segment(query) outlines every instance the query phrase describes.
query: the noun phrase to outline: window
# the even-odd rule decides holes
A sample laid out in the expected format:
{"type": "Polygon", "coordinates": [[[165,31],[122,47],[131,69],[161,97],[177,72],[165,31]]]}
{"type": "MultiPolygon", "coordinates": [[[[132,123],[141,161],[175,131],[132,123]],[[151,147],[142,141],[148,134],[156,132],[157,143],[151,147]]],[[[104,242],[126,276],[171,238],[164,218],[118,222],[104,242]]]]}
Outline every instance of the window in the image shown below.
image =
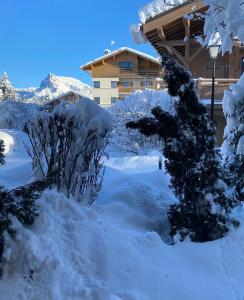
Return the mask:
{"type": "Polygon", "coordinates": [[[147,87],[152,87],[153,85],[152,81],[147,80],[144,82],[144,86],[147,87]]]}
{"type": "Polygon", "coordinates": [[[116,81],[111,81],[111,88],[117,88],[118,86],[118,82],[116,81]]]}
{"type": "Polygon", "coordinates": [[[124,61],[126,62],[119,62],[119,66],[121,70],[132,70],[133,68],[133,62],[129,61],[124,61]]]}
{"type": "Polygon", "coordinates": [[[93,87],[96,88],[100,88],[100,81],[94,81],[93,83],[93,87]]]}
{"type": "Polygon", "coordinates": [[[98,104],[100,104],[100,97],[94,97],[94,101],[98,104]]]}
{"type": "Polygon", "coordinates": [[[133,87],[133,82],[120,82],[120,85],[125,88],[133,87]]]}
{"type": "Polygon", "coordinates": [[[113,104],[117,102],[117,97],[111,97],[111,103],[113,104]]]}

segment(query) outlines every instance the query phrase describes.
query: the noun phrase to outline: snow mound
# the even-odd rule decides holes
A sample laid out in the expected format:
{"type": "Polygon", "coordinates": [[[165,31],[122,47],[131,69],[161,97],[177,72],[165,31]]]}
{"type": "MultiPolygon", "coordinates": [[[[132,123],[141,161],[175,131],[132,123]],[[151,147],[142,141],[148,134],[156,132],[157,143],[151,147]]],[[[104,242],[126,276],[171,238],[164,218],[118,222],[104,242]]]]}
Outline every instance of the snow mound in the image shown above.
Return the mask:
{"type": "Polygon", "coordinates": [[[1,130],[0,133],[0,140],[3,140],[4,142],[5,149],[4,153],[5,155],[9,153],[12,148],[14,144],[14,140],[12,136],[6,132],[1,130]]]}
{"type": "Polygon", "coordinates": [[[157,90],[147,89],[143,91],[139,90],[135,92],[121,101],[117,101],[110,109],[111,113],[113,114],[117,112],[125,114],[135,114],[143,116],[147,115],[151,115],[151,109],[156,106],[160,106],[162,109],[167,111],[173,114],[174,112],[174,100],[168,93],[167,89],[161,90],[157,90]]]}
{"type": "Polygon", "coordinates": [[[144,117],[152,117],[151,111],[153,107],[160,106],[164,110],[171,114],[175,114],[174,107],[174,102],[176,99],[172,98],[168,93],[166,89],[158,91],[156,90],[147,89],[143,91],[137,91],[132,94],[121,101],[118,101],[108,109],[113,117],[114,123],[114,129],[111,141],[111,145],[120,150],[120,151],[133,152],[137,154],[140,153],[148,153],[154,149],[162,149],[162,142],[156,137],[146,137],[138,132],[137,130],[133,130],[126,128],[126,122],[137,120],[144,117]]]}
{"type": "Polygon", "coordinates": [[[5,157],[5,163],[0,169],[0,186],[4,186],[5,188],[10,190],[27,183],[31,181],[32,175],[32,162],[27,152],[26,146],[28,143],[28,138],[26,134],[22,131],[15,130],[11,130],[1,130],[0,138],[2,138],[8,146],[5,157]]]}
{"type": "Polygon", "coordinates": [[[42,106],[32,103],[27,103],[15,101],[6,100],[0,102],[0,128],[9,128],[22,129],[25,123],[32,119],[36,114],[42,110],[42,106]]]}
{"type": "Polygon", "coordinates": [[[168,1],[162,0],[154,0],[154,1],[150,3],[140,10],[139,11],[139,16],[142,23],[144,24],[148,19],[153,18],[162,13],[177,6],[182,4],[188,0],[166,0],[168,1]]]}
{"type": "Polygon", "coordinates": [[[7,261],[4,277],[0,282],[1,297],[5,300],[39,300],[43,299],[54,300],[163,300],[197,299],[204,300],[229,300],[242,299],[244,295],[243,276],[244,260],[242,259],[244,252],[243,244],[244,236],[244,231],[242,227],[237,231],[233,231],[224,239],[209,243],[199,244],[194,244],[188,241],[171,246],[165,243],[158,233],[162,232],[165,224],[157,221],[166,218],[165,211],[167,207],[167,196],[163,180],[163,172],[156,171],[136,176],[109,169],[105,181],[104,190],[100,197],[105,202],[92,207],[85,207],[74,201],[68,199],[52,190],[46,191],[38,202],[40,209],[40,215],[32,228],[23,228],[16,220],[15,225],[18,231],[16,242],[9,242],[5,257],[7,261]]]}

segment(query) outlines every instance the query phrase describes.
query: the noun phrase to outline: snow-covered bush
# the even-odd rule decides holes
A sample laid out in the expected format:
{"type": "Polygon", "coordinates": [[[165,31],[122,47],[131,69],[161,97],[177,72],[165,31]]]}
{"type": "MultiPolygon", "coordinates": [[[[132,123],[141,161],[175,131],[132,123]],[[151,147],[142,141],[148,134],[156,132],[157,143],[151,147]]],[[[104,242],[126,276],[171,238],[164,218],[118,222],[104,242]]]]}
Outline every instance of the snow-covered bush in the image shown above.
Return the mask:
{"type": "Polygon", "coordinates": [[[203,0],[209,7],[205,17],[204,33],[206,37],[204,45],[208,45],[211,40],[216,33],[220,36],[222,53],[231,52],[233,47],[234,41],[236,38],[243,42],[244,42],[244,2],[241,0],[203,0]]]}
{"type": "Polygon", "coordinates": [[[244,201],[244,76],[243,74],[238,83],[231,86],[230,90],[226,90],[224,95],[223,106],[224,113],[227,121],[227,125],[225,129],[224,136],[225,140],[222,146],[222,152],[224,160],[225,168],[227,171],[227,177],[230,188],[229,190],[232,200],[238,204],[240,200],[244,201]]]}
{"type": "Polygon", "coordinates": [[[183,240],[185,236],[190,235],[192,241],[201,242],[217,239],[223,236],[228,230],[226,222],[227,218],[226,215],[230,210],[230,204],[225,194],[225,185],[220,179],[220,162],[216,153],[215,146],[215,130],[213,126],[209,121],[207,110],[199,101],[192,78],[190,73],[186,71],[172,60],[166,56],[162,58],[162,62],[165,69],[165,81],[167,82],[169,94],[174,97],[178,97],[175,102],[176,115],[172,115],[158,107],[153,109],[152,112],[154,117],[142,119],[138,121],[129,123],[129,127],[138,129],[144,134],[148,136],[157,134],[165,143],[163,152],[166,159],[165,165],[167,170],[171,176],[171,185],[176,195],[179,200],[179,204],[173,205],[169,213],[169,219],[171,226],[172,237],[178,232],[183,240]]]}
{"type": "Polygon", "coordinates": [[[1,90],[0,100],[15,100],[16,96],[14,90],[11,85],[6,72],[4,72],[0,80],[0,92],[1,90]]]}
{"type": "Polygon", "coordinates": [[[3,128],[9,128],[22,129],[25,123],[32,119],[33,119],[34,115],[42,109],[42,107],[38,105],[34,104],[19,102],[6,100],[4,101],[0,101],[0,127],[3,128]]]}
{"type": "Polygon", "coordinates": [[[100,107],[94,102],[88,99],[83,99],[65,108],[62,103],[51,113],[43,112],[36,116],[34,120],[27,123],[25,127],[25,131],[28,135],[32,148],[30,152],[33,162],[33,168],[37,177],[38,178],[47,180],[49,186],[56,186],[58,190],[64,192],[69,197],[71,196],[86,203],[92,203],[97,193],[101,187],[102,177],[102,169],[101,158],[107,143],[109,131],[112,129],[112,122],[110,114],[100,107]]]}
{"type": "Polygon", "coordinates": [[[130,129],[125,126],[127,122],[140,119],[140,118],[148,116],[152,116],[151,111],[153,107],[158,106],[162,107],[165,110],[174,113],[173,106],[173,102],[167,91],[168,90],[157,91],[148,89],[144,91],[137,91],[123,100],[117,101],[109,110],[113,118],[114,122],[114,128],[111,143],[117,147],[121,150],[123,150],[135,153],[142,152],[146,152],[152,149],[158,148],[162,147],[162,143],[157,136],[146,137],[145,135],[142,135],[139,131],[130,129]]]}
{"type": "Polygon", "coordinates": [[[35,219],[38,215],[36,206],[34,201],[38,198],[36,191],[36,184],[34,184],[34,190],[32,185],[25,187],[21,187],[9,192],[5,191],[0,186],[0,277],[3,271],[4,260],[3,256],[5,248],[6,237],[7,233],[11,238],[15,238],[16,231],[15,231],[12,220],[15,216],[18,220],[18,221],[25,225],[32,225],[35,219]]]}

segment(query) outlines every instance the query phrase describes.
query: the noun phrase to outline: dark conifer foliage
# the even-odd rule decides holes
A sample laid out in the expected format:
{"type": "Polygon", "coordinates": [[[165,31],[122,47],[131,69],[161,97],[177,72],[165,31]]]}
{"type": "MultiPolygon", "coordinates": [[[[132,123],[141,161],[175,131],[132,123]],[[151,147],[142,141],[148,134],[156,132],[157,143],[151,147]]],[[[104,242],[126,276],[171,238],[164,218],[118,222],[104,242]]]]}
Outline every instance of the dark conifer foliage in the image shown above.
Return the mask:
{"type": "Polygon", "coordinates": [[[5,160],[4,162],[5,157],[4,152],[5,148],[3,140],[0,140],[0,165],[4,164],[5,160]]]}
{"type": "Polygon", "coordinates": [[[166,159],[165,166],[171,177],[171,186],[176,195],[179,200],[179,204],[172,205],[168,214],[171,227],[171,235],[173,236],[178,232],[183,240],[188,234],[194,242],[203,242],[217,239],[223,237],[228,230],[226,216],[230,211],[230,204],[225,195],[225,185],[220,179],[220,163],[218,155],[215,149],[215,129],[213,125],[209,120],[208,114],[206,109],[199,101],[191,74],[182,67],[178,65],[171,59],[166,56],[162,58],[162,63],[165,70],[165,80],[168,86],[168,91],[171,96],[175,97],[175,115],[171,115],[157,107],[152,110],[153,117],[142,119],[136,122],[131,122],[126,125],[130,128],[136,128],[142,133],[148,136],[158,134],[160,138],[164,140],[165,146],[163,151],[166,159]]]}

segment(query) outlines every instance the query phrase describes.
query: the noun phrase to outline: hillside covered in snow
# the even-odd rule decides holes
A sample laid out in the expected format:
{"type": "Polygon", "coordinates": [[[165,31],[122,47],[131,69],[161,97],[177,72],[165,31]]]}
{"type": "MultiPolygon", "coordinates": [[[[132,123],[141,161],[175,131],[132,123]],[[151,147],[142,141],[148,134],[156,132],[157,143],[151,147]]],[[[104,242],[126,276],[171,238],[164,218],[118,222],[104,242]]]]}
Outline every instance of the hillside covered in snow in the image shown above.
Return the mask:
{"type": "Polygon", "coordinates": [[[47,102],[65,94],[71,91],[74,92],[82,97],[86,97],[91,98],[91,87],[88,85],[83,83],[79,80],[71,77],[67,77],[59,76],[53,74],[49,74],[41,83],[39,88],[30,88],[16,89],[15,91],[18,99],[29,102],[36,102],[40,103],[47,102]]]}

